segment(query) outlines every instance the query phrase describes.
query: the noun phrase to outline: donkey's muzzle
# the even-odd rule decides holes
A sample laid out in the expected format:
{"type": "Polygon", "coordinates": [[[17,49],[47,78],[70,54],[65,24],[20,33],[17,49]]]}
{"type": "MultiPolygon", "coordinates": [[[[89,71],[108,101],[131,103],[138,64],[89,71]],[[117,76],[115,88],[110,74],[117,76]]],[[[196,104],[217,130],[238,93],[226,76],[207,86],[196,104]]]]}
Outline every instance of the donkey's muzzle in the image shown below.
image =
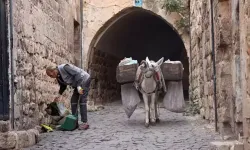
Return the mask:
{"type": "Polygon", "coordinates": [[[151,78],[152,77],[154,72],[150,70],[151,71],[147,71],[145,74],[146,79],[147,78],[151,78]]]}

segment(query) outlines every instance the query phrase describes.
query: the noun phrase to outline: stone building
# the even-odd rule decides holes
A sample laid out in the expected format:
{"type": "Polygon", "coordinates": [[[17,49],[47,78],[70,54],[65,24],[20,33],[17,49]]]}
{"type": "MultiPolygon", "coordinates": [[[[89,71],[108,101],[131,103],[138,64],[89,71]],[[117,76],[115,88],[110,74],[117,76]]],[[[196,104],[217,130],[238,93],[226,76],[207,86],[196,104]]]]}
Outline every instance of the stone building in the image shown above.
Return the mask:
{"type": "MultiPolygon", "coordinates": [[[[237,134],[242,132],[242,105],[241,76],[240,74],[242,69],[241,64],[239,41],[239,7],[237,7],[237,2],[231,1],[214,1],[214,6],[212,7],[214,11],[214,24],[215,50],[216,86],[216,90],[218,118],[218,124],[221,132],[227,132],[226,134],[231,134],[229,132],[235,133],[237,134]]],[[[191,45],[191,60],[190,65],[192,69],[190,71],[192,75],[191,78],[193,82],[191,84],[192,100],[197,100],[201,108],[201,116],[209,120],[214,121],[215,117],[214,102],[214,81],[212,52],[211,39],[212,34],[211,29],[210,15],[211,11],[210,2],[206,0],[202,1],[191,0],[191,38],[192,36],[191,45]]]]}
{"type": "MultiPolygon", "coordinates": [[[[46,76],[45,70],[46,66],[69,62],[79,65],[80,55],[80,9],[78,1],[70,0],[72,1],[64,0],[59,1],[51,0],[42,1],[36,0],[16,0],[14,1],[2,0],[0,1],[1,31],[1,57],[0,61],[1,66],[0,93],[0,123],[0,149],[9,148],[17,148],[26,147],[35,143],[39,133],[36,127],[42,123],[48,124],[51,120],[44,110],[47,106],[47,103],[51,102],[56,95],[58,87],[54,80],[46,76]],[[13,43],[11,36],[11,31],[13,31],[13,43]],[[13,85],[11,75],[13,76],[13,85]]],[[[68,100],[64,103],[69,104],[68,100]]]]}
{"type": "Polygon", "coordinates": [[[218,123],[219,132],[224,136],[235,138],[244,141],[244,149],[250,149],[249,138],[249,90],[248,86],[249,82],[249,41],[249,7],[250,2],[243,0],[214,0],[212,7],[209,0],[191,0],[190,4],[191,26],[191,50],[189,62],[190,62],[190,82],[191,100],[198,102],[200,107],[200,113],[203,118],[218,123]],[[215,62],[213,62],[213,55],[211,41],[213,34],[215,39],[215,62]],[[213,15],[214,35],[211,28],[211,9],[213,9],[213,15]],[[214,102],[214,95],[216,92],[217,104],[217,109],[216,108],[214,102]],[[215,65],[216,71],[215,76],[213,73],[213,64],[215,65]],[[219,117],[215,121],[215,116],[216,110],[219,117]],[[214,83],[214,76],[216,79],[216,83],[214,83]]]}
{"type": "MultiPolygon", "coordinates": [[[[30,146],[36,142],[36,138],[39,133],[36,127],[42,123],[49,124],[51,120],[44,110],[48,103],[52,101],[58,91],[58,86],[53,79],[46,76],[45,71],[46,66],[64,63],[71,63],[81,66],[81,59],[85,69],[91,74],[92,78],[91,89],[89,97],[89,107],[120,99],[119,85],[115,82],[115,72],[117,63],[125,57],[132,57],[140,61],[147,56],[154,60],[159,59],[163,56],[167,59],[183,61],[185,70],[184,89],[187,92],[189,87],[188,78],[189,70],[188,62],[189,36],[185,31],[177,30],[174,23],[180,16],[176,13],[166,14],[166,11],[162,9],[162,4],[157,2],[149,1],[144,1],[142,7],[135,7],[133,0],[124,1],[122,0],[115,1],[107,0],[103,1],[95,0],[89,0],[83,1],[83,40],[81,41],[80,35],[80,1],[72,0],[62,0],[58,1],[54,0],[41,1],[35,0],[18,0],[14,1],[8,0],[0,0],[1,4],[0,12],[1,20],[1,57],[1,72],[0,88],[1,92],[0,99],[0,119],[2,120],[0,124],[1,133],[0,140],[0,148],[18,148],[30,146]],[[83,48],[83,57],[81,57],[81,42],[83,48]]],[[[68,107],[69,102],[69,89],[65,96],[65,103],[68,107]]],[[[186,95],[188,99],[188,91],[186,95]]]]}
{"type": "MultiPolygon", "coordinates": [[[[214,6],[210,6],[209,0],[193,0],[187,1],[186,7],[190,7],[190,31],[178,29],[175,23],[181,16],[177,13],[167,13],[163,7],[164,1],[143,0],[142,6],[135,6],[135,0],[83,0],[83,26],[81,35],[80,6],[80,1],[74,0],[48,0],[44,1],[34,0],[15,0],[11,6],[8,0],[0,0],[0,6],[1,56],[0,61],[1,66],[0,83],[0,131],[0,148],[26,147],[35,143],[38,133],[35,127],[41,123],[49,123],[51,120],[44,110],[47,104],[52,101],[58,90],[58,86],[55,81],[46,76],[45,71],[46,66],[69,62],[81,67],[81,59],[85,68],[91,75],[92,79],[89,97],[89,107],[120,99],[119,86],[115,81],[116,64],[125,57],[131,57],[140,61],[148,55],[150,59],[157,60],[162,57],[166,59],[183,61],[184,67],[184,74],[183,84],[186,97],[199,105],[201,116],[205,119],[215,122],[214,94],[216,91],[218,117],[217,121],[220,133],[225,136],[236,137],[240,135],[244,140],[246,149],[250,149],[248,141],[249,133],[249,108],[248,67],[250,51],[249,32],[249,10],[250,2],[243,0],[214,0],[214,6]],[[215,51],[216,61],[213,62],[211,42],[212,31],[211,26],[211,7],[214,12],[214,23],[215,51]],[[213,65],[215,63],[216,73],[216,83],[214,84],[213,65]],[[81,45],[83,55],[81,56],[81,45]],[[83,38],[82,42],[80,34],[83,38]]],[[[70,88],[65,95],[65,103],[68,107],[69,93],[70,88]]]]}

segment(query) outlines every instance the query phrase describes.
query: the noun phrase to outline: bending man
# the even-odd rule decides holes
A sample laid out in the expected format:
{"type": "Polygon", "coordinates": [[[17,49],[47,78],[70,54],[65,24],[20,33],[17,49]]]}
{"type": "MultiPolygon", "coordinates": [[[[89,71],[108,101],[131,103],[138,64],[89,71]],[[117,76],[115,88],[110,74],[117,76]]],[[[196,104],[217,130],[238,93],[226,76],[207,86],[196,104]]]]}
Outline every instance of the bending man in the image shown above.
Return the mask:
{"type": "Polygon", "coordinates": [[[46,69],[46,73],[48,76],[52,78],[56,78],[60,86],[59,95],[56,97],[54,101],[58,101],[60,97],[66,89],[68,85],[74,88],[74,90],[73,94],[71,98],[71,106],[72,114],[79,116],[75,113],[77,113],[78,105],[78,101],[79,99],[81,118],[82,124],[79,125],[79,129],[84,130],[88,129],[89,127],[88,123],[87,122],[87,98],[91,80],[89,74],[80,68],[77,67],[71,64],[62,64],[55,67],[50,66],[46,69]]]}

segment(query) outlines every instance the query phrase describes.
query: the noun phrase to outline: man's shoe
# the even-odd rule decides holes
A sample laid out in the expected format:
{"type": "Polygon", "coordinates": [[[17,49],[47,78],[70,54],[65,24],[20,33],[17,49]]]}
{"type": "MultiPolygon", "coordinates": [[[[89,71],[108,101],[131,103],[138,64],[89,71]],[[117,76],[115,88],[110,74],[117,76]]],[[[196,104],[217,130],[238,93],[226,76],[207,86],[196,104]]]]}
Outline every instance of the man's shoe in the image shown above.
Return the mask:
{"type": "Polygon", "coordinates": [[[83,123],[81,124],[80,124],[78,129],[81,130],[87,130],[89,127],[88,123],[83,123]]]}

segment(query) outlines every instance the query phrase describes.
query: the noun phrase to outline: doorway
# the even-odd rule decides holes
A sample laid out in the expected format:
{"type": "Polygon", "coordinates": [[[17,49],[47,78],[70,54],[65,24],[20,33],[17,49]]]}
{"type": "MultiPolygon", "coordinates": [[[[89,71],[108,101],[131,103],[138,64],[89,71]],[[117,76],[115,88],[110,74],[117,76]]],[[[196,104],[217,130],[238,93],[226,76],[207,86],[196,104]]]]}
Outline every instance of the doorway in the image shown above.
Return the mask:
{"type": "Polygon", "coordinates": [[[7,20],[6,5],[5,0],[0,0],[0,42],[0,120],[5,120],[3,121],[9,120],[9,88],[8,69],[9,64],[8,62],[9,58],[8,54],[7,29],[8,31],[7,24],[7,20]]]}

